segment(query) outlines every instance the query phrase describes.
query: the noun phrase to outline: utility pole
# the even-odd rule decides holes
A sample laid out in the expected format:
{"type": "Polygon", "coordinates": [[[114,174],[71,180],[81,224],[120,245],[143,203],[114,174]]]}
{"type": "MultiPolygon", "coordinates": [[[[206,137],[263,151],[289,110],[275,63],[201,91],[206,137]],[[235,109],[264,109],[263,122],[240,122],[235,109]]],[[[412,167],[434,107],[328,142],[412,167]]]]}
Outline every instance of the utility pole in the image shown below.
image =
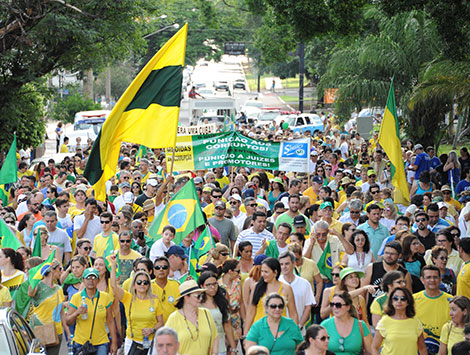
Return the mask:
{"type": "Polygon", "coordinates": [[[299,44],[298,50],[299,56],[299,110],[302,114],[303,113],[304,105],[304,43],[302,42],[300,43],[299,44]]]}

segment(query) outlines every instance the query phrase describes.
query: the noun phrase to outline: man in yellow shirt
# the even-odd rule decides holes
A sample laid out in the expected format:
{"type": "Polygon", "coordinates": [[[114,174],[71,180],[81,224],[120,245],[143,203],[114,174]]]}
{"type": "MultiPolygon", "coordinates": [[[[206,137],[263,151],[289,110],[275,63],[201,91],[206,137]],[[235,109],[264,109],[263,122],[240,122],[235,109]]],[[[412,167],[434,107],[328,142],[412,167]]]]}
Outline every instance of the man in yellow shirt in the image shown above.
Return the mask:
{"type": "Polygon", "coordinates": [[[216,201],[222,200],[222,195],[223,197],[222,190],[219,188],[213,188],[211,192],[211,197],[212,203],[206,206],[203,210],[205,212],[207,219],[211,218],[214,214],[214,205],[216,201]]]}
{"type": "Polygon", "coordinates": [[[113,251],[119,249],[119,237],[116,233],[112,231],[112,225],[113,215],[109,212],[103,212],[100,216],[100,220],[101,224],[102,232],[96,235],[94,239],[92,256],[96,258],[97,257],[103,257],[106,250],[112,238],[113,251]]]}
{"type": "Polygon", "coordinates": [[[69,151],[67,145],[69,143],[69,139],[68,137],[64,137],[64,139],[63,143],[60,148],[60,153],[68,153],[69,151]]]}
{"type": "Polygon", "coordinates": [[[224,171],[224,168],[222,167],[218,168],[213,169],[216,176],[215,179],[218,182],[221,189],[224,189],[224,187],[229,185],[230,183],[230,179],[229,181],[228,177],[223,175],[224,171]]]}
{"type": "Polygon", "coordinates": [[[441,277],[439,269],[433,265],[425,265],[421,271],[421,281],[426,289],[413,295],[415,302],[416,318],[418,318],[422,324],[424,331],[427,335],[425,341],[429,354],[437,354],[439,350],[439,341],[443,325],[450,320],[449,309],[449,302],[452,298],[452,295],[441,291],[439,288],[441,277]]]}
{"type": "Polygon", "coordinates": [[[170,265],[169,261],[166,257],[162,256],[156,258],[154,265],[155,281],[157,290],[156,294],[162,305],[163,317],[165,324],[170,314],[176,310],[176,300],[180,297],[179,284],[177,281],[168,279],[169,274],[170,270],[170,265]]]}
{"type": "Polygon", "coordinates": [[[121,280],[125,280],[129,278],[133,269],[133,265],[135,260],[142,257],[140,253],[136,251],[131,249],[132,237],[128,231],[124,231],[119,234],[119,250],[117,251],[118,257],[119,267],[121,274],[121,280]]]}
{"type": "Polygon", "coordinates": [[[459,253],[460,257],[464,262],[463,266],[457,277],[457,285],[456,296],[463,296],[470,297],[470,238],[465,237],[461,239],[459,243],[459,253]]]}
{"type": "Polygon", "coordinates": [[[323,180],[320,176],[313,176],[312,181],[312,186],[306,189],[301,195],[306,196],[310,198],[310,204],[314,204],[320,200],[320,187],[322,186],[323,180]]]}

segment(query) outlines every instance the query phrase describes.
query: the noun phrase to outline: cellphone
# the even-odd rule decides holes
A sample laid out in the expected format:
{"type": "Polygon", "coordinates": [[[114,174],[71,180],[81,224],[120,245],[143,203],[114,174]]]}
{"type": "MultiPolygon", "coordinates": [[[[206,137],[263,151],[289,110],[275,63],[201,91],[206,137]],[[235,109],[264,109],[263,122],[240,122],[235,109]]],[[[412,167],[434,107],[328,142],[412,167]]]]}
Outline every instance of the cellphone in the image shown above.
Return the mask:
{"type": "Polygon", "coordinates": [[[143,240],[145,239],[145,236],[143,231],[140,231],[137,236],[139,238],[143,240]]]}

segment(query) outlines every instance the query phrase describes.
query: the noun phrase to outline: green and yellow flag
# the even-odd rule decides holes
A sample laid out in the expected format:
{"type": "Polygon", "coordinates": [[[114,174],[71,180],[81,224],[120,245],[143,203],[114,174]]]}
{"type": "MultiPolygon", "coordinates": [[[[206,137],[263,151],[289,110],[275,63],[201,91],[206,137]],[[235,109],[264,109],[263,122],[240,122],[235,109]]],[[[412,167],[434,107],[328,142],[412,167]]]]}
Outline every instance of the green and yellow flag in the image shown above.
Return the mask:
{"type": "Polygon", "coordinates": [[[21,242],[17,239],[15,235],[9,228],[3,220],[4,219],[0,219],[0,228],[1,248],[10,248],[15,250],[15,251],[21,246],[22,246],[21,242]]]}
{"type": "Polygon", "coordinates": [[[49,268],[52,264],[53,261],[55,257],[56,249],[54,249],[45,262],[29,270],[29,275],[30,285],[33,290],[42,279],[45,273],[49,268]]]}
{"type": "Polygon", "coordinates": [[[187,34],[187,23],[158,51],[137,76],[121,97],[105,122],[93,146],[84,174],[95,189],[95,198],[104,201],[106,197],[105,183],[115,174],[118,161],[120,148],[123,141],[144,145],[150,148],[175,147],[179,115],[182,85],[182,71],[184,64],[187,34]]]}
{"type": "Polygon", "coordinates": [[[394,202],[409,205],[409,191],[404,168],[401,146],[398,118],[397,119],[395,96],[393,82],[393,77],[392,79],[384,114],[380,129],[378,142],[385,152],[390,160],[391,168],[392,184],[395,188],[394,193],[394,202]]]}
{"type": "Polygon", "coordinates": [[[147,155],[148,154],[148,150],[146,146],[142,145],[141,145],[136,155],[136,161],[135,165],[137,166],[141,165],[140,164],[141,159],[147,155]]]}
{"type": "Polygon", "coordinates": [[[150,236],[156,240],[161,238],[162,231],[165,226],[170,225],[176,229],[176,234],[173,242],[178,245],[182,240],[185,237],[199,226],[205,223],[203,214],[193,180],[191,179],[178,191],[154,220],[149,229],[150,236]]]}
{"type": "Polygon", "coordinates": [[[33,250],[31,256],[34,257],[42,257],[41,235],[41,228],[37,228],[37,232],[34,244],[33,250]]]}
{"type": "Polygon", "coordinates": [[[321,274],[331,280],[332,280],[331,271],[332,273],[332,267],[331,252],[330,243],[329,240],[319,260],[317,265],[319,270],[321,274]]]}
{"type": "Polygon", "coordinates": [[[17,145],[17,140],[15,133],[12,144],[0,170],[0,184],[6,184],[15,183],[17,180],[17,166],[18,168],[17,161],[16,153],[17,145]]]}
{"type": "MultiPolygon", "coordinates": [[[[110,256],[114,254],[115,253],[113,239],[112,233],[108,238],[107,244],[104,253],[104,257],[105,265],[110,273],[112,270],[112,266],[110,260],[110,256]]],[[[120,278],[121,274],[119,263],[119,254],[117,251],[116,254],[117,261],[116,268],[116,278],[120,278]]]]}

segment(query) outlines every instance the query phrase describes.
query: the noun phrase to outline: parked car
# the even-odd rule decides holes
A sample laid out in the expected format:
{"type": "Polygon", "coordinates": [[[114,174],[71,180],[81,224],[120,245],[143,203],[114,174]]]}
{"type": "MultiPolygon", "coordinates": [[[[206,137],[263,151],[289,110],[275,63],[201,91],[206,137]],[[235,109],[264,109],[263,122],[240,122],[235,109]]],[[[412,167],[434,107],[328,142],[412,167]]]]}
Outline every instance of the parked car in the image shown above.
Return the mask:
{"type": "Polygon", "coordinates": [[[295,133],[297,132],[302,133],[306,131],[311,131],[312,135],[317,131],[323,131],[323,123],[319,115],[313,114],[307,114],[297,114],[283,115],[279,116],[275,119],[276,125],[281,125],[281,122],[287,122],[291,130],[295,133]]]}
{"type": "Polygon", "coordinates": [[[239,89],[246,90],[245,80],[243,79],[236,79],[233,83],[233,89],[239,89]]]}
{"type": "Polygon", "coordinates": [[[229,92],[229,85],[227,81],[219,81],[214,84],[214,87],[217,92],[218,91],[225,91],[229,92]]]}
{"type": "Polygon", "coordinates": [[[19,355],[46,355],[45,348],[40,343],[39,339],[35,337],[33,331],[23,317],[16,311],[10,308],[0,308],[0,354],[19,355]]]}
{"type": "Polygon", "coordinates": [[[263,108],[257,117],[257,122],[256,126],[262,127],[267,125],[271,125],[274,120],[281,114],[281,110],[277,108],[263,108]]]}

